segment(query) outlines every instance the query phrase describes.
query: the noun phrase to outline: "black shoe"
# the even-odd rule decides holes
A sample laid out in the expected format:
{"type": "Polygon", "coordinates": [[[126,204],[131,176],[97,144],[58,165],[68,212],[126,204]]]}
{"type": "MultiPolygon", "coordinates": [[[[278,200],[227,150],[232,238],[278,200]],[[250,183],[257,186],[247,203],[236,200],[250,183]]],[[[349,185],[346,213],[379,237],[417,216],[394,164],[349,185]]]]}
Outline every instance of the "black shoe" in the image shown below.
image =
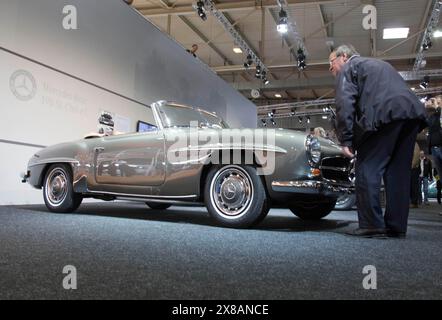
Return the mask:
{"type": "Polygon", "coordinates": [[[391,230],[387,230],[387,236],[391,238],[395,238],[402,239],[406,238],[406,232],[399,232],[391,230]]]}
{"type": "Polygon", "coordinates": [[[387,238],[386,230],[385,229],[371,228],[357,228],[357,229],[347,232],[346,231],[346,235],[355,236],[355,237],[372,238],[383,238],[383,239],[387,238]]]}

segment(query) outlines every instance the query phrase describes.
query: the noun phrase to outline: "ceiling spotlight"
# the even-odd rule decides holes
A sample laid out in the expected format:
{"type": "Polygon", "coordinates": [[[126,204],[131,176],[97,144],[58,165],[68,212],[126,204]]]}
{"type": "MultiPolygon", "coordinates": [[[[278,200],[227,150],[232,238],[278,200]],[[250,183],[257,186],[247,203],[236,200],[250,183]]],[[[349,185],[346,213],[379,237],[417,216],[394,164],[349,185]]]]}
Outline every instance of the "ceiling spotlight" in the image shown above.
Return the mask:
{"type": "Polygon", "coordinates": [[[277,26],[277,30],[278,32],[283,34],[288,32],[287,15],[287,13],[281,8],[280,12],[279,13],[279,20],[277,26]]]}
{"type": "Polygon", "coordinates": [[[305,69],[307,65],[306,64],[306,57],[302,48],[299,48],[297,52],[297,65],[298,69],[303,70],[305,69]]]}
{"type": "Polygon", "coordinates": [[[420,84],[420,88],[425,89],[427,89],[430,81],[430,77],[428,76],[424,76],[424,78],[422,82],[420,84]]]}
{"type": "Polygon", "coordinates": [[[304,70],[306,67],[306,63],[305,62],[301,62],[298,64],[298,68],[301,70],[304,70]]]}
{"type": "Polygon", "coordinates": [[[256,71],[255,75],[257,78],[261,78],[261,73],[262,67],[259,65],[256,66],[256,71]]]}
{"type": "Polygon", "coordinates": [[[234,46],[233,49],[234,52],[238,54],[239,54],[243,53],[242,49],[239,47],[238,46],[234,46]]]}
{"type": "Polygon", "coordinates": [[[308,125],[310,122],[310,116],[307,116],[306,118],[308,125]]]}
{"type": "Polygon", "coordinates": [[[267,73],[264,69],[261,73],[260,77],[264,85],[268,85],[270,82],[267,78],[267,73]]]}
{"type": "Polygon", "coordinates": [[[206,11],[204,6],[204,2],[200,0],[201,1],[197,1],[196,5],[197,11],[198,14],[203,21],[207,20],[207,16],[205,12],[206,11]]]}
{"type": "Polygon", "coordinates": [[[278,93],[276,93],[275,96],[277,98],[282,98],[282,95],[278,93]]]}
{"type": "Polygon", "coordinates": [[[269,113],[267,114],[269,118],[273,117],[274,116],[274,112],[272,110],[271,112],[267,112],[269,113]]]}
{"type": "Polygon", "coordinates": [[[292,107],[290,115],[293,116],[295,115],[295,109],[293,108],[292,107]]]}
{"type": "Polygon", "coordinates": [[[261,119],[262,124],[265,128],[267,125],[267,123],[265,119],[261,119]]]}
{"type": "Polygon", "coordinates": [[[423,44],[422,48],[424,51],[429,50],[432,46],[431,36],[430,38],[429,35],[425,40],[423,44]]]}
{"type": "Polygon", "coordinates": [[[298,118],[299,123],[302,123],[303,119],[300,115],[298,118]]]}
{"type": "Polygon", "coordinates": [[[247,70],[253,63],[253,60],[251,55],[249,55],[251,54],[247,55],[247,60],[244,64],[244,66],[247,70]]]}

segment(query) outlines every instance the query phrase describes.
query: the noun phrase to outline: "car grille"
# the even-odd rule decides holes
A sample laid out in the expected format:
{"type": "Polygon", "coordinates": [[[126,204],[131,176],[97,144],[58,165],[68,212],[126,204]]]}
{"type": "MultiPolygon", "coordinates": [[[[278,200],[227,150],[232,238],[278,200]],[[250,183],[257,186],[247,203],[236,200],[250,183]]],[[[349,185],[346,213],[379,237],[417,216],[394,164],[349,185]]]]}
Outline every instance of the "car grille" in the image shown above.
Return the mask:
{"type": "Polygon", "coordinates": [[[337,182],[342,183],[349,183],[350,181],[351,160],[347,158],[341,157],[330,157],[322,159],[320,168],[322,173],[323,178],[337,182]]]}

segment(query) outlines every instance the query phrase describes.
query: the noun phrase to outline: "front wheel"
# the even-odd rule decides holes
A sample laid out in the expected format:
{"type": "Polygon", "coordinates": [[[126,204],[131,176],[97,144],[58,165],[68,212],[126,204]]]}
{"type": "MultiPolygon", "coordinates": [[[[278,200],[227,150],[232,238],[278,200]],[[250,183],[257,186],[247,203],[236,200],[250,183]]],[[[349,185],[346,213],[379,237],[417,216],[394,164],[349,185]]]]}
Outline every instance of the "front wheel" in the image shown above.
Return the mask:
{"type": "Polygon", "coordinates": [[[220,224],[227,227],[246,228],[257,224],[264,219],[269,210],[269,206],[264,185],[255,168],[251,166],[241,165],[228,165],[224,166],[215,166],[209,172],[206,179],[204,194],[205,202],[210,215],[220,224]]]}
{"type": "Polygon", "coordinates": [[[71,168],[65,164],[55,164],[50,166],[44,178],[43,193],[44,200],[47,207],[50,211],[60,213],[69,213],[75,211],[80,205],[82,201],[82,195],[74,192],[73,188],[71,168]]]}
{"type": "Polygon", "coordinates": [[[146,205],[150,207],[152,209],[159,210],[163,210],[168,209],[171,205],[172,204],[163,203],[147,202],[146,201],[146,205]]]}
{"type": "Polygon", "coordinates": [[[306,203],[294,204],[290,206],[290,210],[297,216],[301,219],[306,220],[318,220],[326,216],[331,213],[334,208],[336,203],[336,199],[331,199],[324,201],[314,201],[306,203]]]}

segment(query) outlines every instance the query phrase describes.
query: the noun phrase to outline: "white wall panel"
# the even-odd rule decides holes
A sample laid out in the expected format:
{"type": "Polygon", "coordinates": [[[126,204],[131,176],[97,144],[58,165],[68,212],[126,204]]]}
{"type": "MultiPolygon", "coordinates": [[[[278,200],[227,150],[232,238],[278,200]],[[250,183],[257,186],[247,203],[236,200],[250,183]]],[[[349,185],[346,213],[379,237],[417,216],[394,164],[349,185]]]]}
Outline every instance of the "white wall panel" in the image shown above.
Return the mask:
{"type": "Polygon", "coordinates": [[[82,138],[87,132],[96,131],[99,113],[104,110],[118,115],[123,119],[130,119],[129,125],[134,132],[137,120],[152,121],[145,106],[157,100],[170,100],[206,108],[219,114],[235,127],[256,127],[256,107],[214,73],[204,64],[187,53],[184,48],[168,37],[121,0],[16,0],[12,1],[0,0],[0,175],[2,179],[0,190],[0,204],[42,203],[41,194],[20,183],[19,174],[26,169],[27,161],[38,148],[31,145],[44,146],[82,138]],[[63,6],[70,4],[78,9],[78,30],[65,30],[62,25],[63,17],[63,6]]]}

